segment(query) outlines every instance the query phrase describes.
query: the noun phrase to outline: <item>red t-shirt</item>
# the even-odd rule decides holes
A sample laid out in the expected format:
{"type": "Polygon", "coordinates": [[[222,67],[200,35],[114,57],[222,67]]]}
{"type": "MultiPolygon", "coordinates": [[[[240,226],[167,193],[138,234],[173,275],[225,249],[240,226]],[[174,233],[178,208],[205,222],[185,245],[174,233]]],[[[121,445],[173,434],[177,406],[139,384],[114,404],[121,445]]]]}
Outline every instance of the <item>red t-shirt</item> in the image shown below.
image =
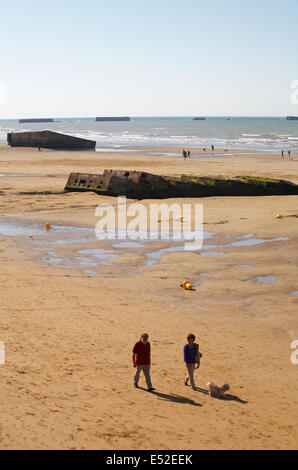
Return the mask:
{"type": "Polygon", "coordinates": [[[145,345],[142,341],[138,341],[134,346],[133,351],[136,355],[136,359],[135,363],[139,365],[146,365],[150,364],[150,344],[148,341],[145,345]]]}

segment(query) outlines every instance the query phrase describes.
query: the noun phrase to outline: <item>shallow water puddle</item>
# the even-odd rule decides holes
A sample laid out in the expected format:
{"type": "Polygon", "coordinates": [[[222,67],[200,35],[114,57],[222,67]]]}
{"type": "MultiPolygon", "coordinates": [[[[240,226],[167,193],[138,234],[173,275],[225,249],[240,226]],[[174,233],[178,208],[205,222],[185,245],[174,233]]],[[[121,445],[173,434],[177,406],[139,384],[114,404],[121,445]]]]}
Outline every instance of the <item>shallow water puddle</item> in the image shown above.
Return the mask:
{"type": "Polygon", "coordinates": [[[224,252],[212,251],[208,251],[200,253],[200,255],[207,256],[213,256],[224,255],[224,252]]]}
{"type": "MultiPolygon", "coordinates": [[[[49,263],[52,266],[63,268],[75,269],[76,268],[83,269],[91,267],[95,267],[99,264],[105,265],[108,266],[113,266],[104,261],[107,259],[113,259],[119,257],[112,250],[108,250],[96,248],[97,249],[77,250],[77,254],[85,256],[71,256],[69,257],[61,256],[53,251],[48,251],[41,261],[49,263]]],[[[36,248],[40,250],[40,248],[36,248]]]]}
{"type": "Polygon", "coordinates": [[[274,276],[259,276],[254,279],[256,280],[248,280],[244,281],[244,282],[252,284],[272,284],[276,282],[276,280],[274,276]]]}
{"type": "Polygon", "coordinates": [[[248,234],[247,234],[235,237],[235,238],[240,239],[238,238],[242,239],[246,239],[251,238],[255,235],[250,233],[248,234]]]}
{"type": "MultiPolygon", "coordinates": [[[[152,265],[156,263],[160,259],[164,253],[179,252],[185,251],[186,252],[200,252],[201,255],[216,255],[225,254],[222,252],[209,251],[211,250],[209,249],[218,248],[218,245],[204,245],[198,249],[198,247],[194,244],[192,247],[191,245],[186,249],[184,244],[164,248],[145,254],[146,257],[149,258],[145,263],[147,265],[152,265]]],[[[204,232],[204,239],[209,238],[207,233],[205,238],[205,233],[204,232]]],[[[213,234],[208,234],[211,235],[213,234]]]]}
{"type": "Polygon", "coordinates": [[[127,150],[129,149],[111,148],[100,148],[96,147],[95,150],[95,152],[112,153],[145,153],[145,151],[136,149],[127,150]]]}
{"type": "Polygon", "coordinates": [[[254,246],[270,242],[282,241],[286,241],[290,239],[287,237],[278,237],[280,238],[268,239],[253,239],[251,238],[235,242],[225,245],[227,247],[245,247],[254,246]]]}
{"type": "MultiPolygon", "coordinates": [[[[288,236],[271,239],[256,239],[253,234],[246,234],[236,237],[218,236],[212,232],[203,232],[204,241],[210,239],[217,244],[204,244],[200,246],[191,241],[190,232],[170,232],[170,239],[162,239],[162,235],[155,233],[142,233],[137,241],[128,235],[125,240],[121,231],[116,231],[116,238],[99,240],[96,236],[94,228],[60,225],[52,225],[51,230],[46,230],[44,224],[37,222],[20,221],[8,218],[0,217],[0,235],[11,237],[20,237],[25,247],[42,252],[41,261],[46,262],[52,266],[71,269],[76,268],[86,270],[91,267],[103,265],[121,269],[121,267],[106,262],[111,259],[115,259],[127,254],[142,254],[145,258],[144,266],[152,266],[158,263],[164,254],[186,251],[195,253],[204,256],[223,256],[225,248],[246,247],[272,242],[289,240],[288,236]],[[93,242],[97,242],[101,247],[85,249],[79,245],[93,242]],[[229,239],[238,239],[229,243],[229,239]],[[158,244],[159,248],[155,250],[153,249],[158,244]],[[145,250],[150,246],[152,251],[145,250]],[[188,241],[188,247],[183,243],[188,241]],[[160,248],[161,243],[165,246],[160,248]]],[[[270,276],[256,278],[255,283],[266,283],[275,282],[270,276]]],[[[239,264],[232,267],[239,268],[252,268],[252,265],[239,264]]],[[[209,276],[209,273],[201,273],[200,277],[209,276]]]]}
{"type": "MultiPolygon", "coordinates": [[[[148,150],[131,149],[113,148],[96,148],[95,150],[96,152],[111,153],[137,153],[141,154],[154,155],[162,157],[183,157],[182,153],[172,152],[156,152],[148,150]]],[[[194,153],[191,153],[191,158],[198,158],[221,157],[233,157],[236,155],[233,153],[202,153],[198,154],[194,153]]]]}
{"type": "Polygon", "coordinates": [[[97,274],[95,271],[91,270],[84,270],[83,272],[88,275],[91,276],[93,276],[97,274]]]}
{"type": "Polygon", "coordinates": [[[255,266],[251,265],[247,265],[243,264],[244,265],[238,264],[240,265],[234,265],[231,267],[236,268],[246,268],[250,269],[248,268],[252,268],[255,266]]]}
{"type": "Polygon", "coordinates": [[[89,237],[90,242],[90,237],[96,240],[97,240],[94,233],[94,229],[82,227],[56,225],[52,225],[50,230],[46,230],[44,224],[37,222],[15,220],[7,218],[0,217],[0,235],[12,237],[32,237],[37,236],[44,237],[45,240],[41,239],[40,241],[46,243],[64,242],[74,243],[76,236],[81,236],[86,233],[85,237],[89,237]],[[70,240],[56,240],[55,237],[62,235],[60,233],[69,234],[70,240]],[[93,238],[91,234],[94,234],[93,238]]]}
{"type": "Polygon", "coordinates": [[[103,260],[106,259],[111,259],[116,258],[119,256],[112,250],[108,250],[97,248],[93,248],[95,249],[90,249],[78,250],[77,252],[78,254],[89,255],[93,256],[95,258],[103,260]]]}
{"type": "Polygon", "coordinates": [[[65,257],[59,257],[59,256],[55,254],[53,258],[53,256],[46,256],[42,258],[41,257],[41,261],[45,262],[55,267],[65,268],[72,269],[81,268],[81,269],[90,267],[94,267],[98,266],[94,259],[90,258],[70,257],[69,258],[65,257]]]}
{"type": "Polygon", "coordinates": [[[35,224],[24,222],[14,221],[7,219],[0,218],[0,235],[6,236],[11,237],[9,236],[15,237],[28,236],[26,237],[33,236],[42,235],[46,232],[42,224],[34,223],[35,224]]]}
{"type": "MultiPolygon", "coordinates": [[[[191,157],[189,158],[207,158],[214,157],[212,158],[221,157],[233,157],[236,155],[232,153],[216,153],[218,154],[212,153],[203,153],[201,154],[191,154],[191,157]]],[[[153,155],[158,155],[162,157],[181,157],[182,159],[182,155],[179,153],[160,153],[148,152],[148,154],[153,155]]]]}
{"type": "Polygon", "coordinates": [[[294,291],[289,294],[289,295],[294,296],[298,296],[298,291],[294,291]]]}
{"type": "Polygon", "coordinates": [[[130,242],[125,241],[127,242],[120,242],[116,244],[113,244],[113,247],[118,248],[139,248],[144,247],[144,245],[140,243],[134,242],[130,242]]]}
{"type": "Polygon", "coordinates": [[[169,247],[157,250],[153,252],[147,253],[144,255],[148,258],[145,262],[145,265],[151,265],[156,264],[159,259],[161,258],[164,253],[179,252],[184,251],[184,245],[181,245],[177,246],[169,247]]]}

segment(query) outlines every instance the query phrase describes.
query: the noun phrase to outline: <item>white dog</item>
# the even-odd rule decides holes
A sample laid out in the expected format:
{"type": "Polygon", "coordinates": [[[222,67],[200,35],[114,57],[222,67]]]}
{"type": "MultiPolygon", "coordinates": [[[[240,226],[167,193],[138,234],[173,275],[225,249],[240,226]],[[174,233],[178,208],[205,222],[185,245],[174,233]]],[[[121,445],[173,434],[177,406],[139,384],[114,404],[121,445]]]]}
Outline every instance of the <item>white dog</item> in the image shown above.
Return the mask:
{"type": "Polygon", "coordinates": [[[220,398],[222,398],[225,392],[226,391],[230,389],[230,385],[226,383],[221,387],[216,386],[213,382],[211,382],[211,381],[207,383],[207,386],[209,390],[209,395],[213,397],[220,398]]]}

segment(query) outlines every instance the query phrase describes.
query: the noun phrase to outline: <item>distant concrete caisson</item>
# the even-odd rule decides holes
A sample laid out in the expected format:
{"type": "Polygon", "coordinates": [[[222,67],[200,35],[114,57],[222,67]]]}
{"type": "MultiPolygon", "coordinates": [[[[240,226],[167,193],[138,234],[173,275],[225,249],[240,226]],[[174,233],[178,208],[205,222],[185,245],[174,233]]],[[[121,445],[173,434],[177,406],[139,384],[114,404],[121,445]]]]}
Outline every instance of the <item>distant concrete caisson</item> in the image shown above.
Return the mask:
{"type": "Polygon", "coordinates": [[[54,122],[54,119],[52,118],[37,118],[29,119],[25,118],[27,119],[21,119],[20,118],[19,123],[45,123],[54,122]]]}
{"type": "Polygon", "coordinates": [[[53,149],[94,149],[96,145],[96,141],[89,140],[76,137],[47,130],[42,131],[34,132],[7,133],[7,138],[8,144],[13,147],[37,147],[53,149]]]}
{"type": "Polygon", "coordinates": [[[96,117],[96,121],[130,121],[130,117],[125,116],[123,117],[96,117]]]}

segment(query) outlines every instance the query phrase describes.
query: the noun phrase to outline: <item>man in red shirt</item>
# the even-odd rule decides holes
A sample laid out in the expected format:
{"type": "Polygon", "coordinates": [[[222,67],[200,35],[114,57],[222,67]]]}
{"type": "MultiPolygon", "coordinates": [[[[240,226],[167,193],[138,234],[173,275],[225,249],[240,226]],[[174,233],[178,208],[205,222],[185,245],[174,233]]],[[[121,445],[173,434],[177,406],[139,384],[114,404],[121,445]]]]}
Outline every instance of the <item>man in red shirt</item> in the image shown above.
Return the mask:
{"type": "Polygon", "coordinates": [[[134,384],[135,388],[138,388],[138,384],[141,370],[142,370],[145,376],[147,387],[150,392],[156,390],[152,386],[150,375],[150,362],[151,364],[150,355],[150,344],[148,341],[149,336],[147,333],[143,333],[140,338],[140,340],[134,346],[132,359],[133,363],[133,367],[136,367],[136,373],[134,377],[134,384]]]}

